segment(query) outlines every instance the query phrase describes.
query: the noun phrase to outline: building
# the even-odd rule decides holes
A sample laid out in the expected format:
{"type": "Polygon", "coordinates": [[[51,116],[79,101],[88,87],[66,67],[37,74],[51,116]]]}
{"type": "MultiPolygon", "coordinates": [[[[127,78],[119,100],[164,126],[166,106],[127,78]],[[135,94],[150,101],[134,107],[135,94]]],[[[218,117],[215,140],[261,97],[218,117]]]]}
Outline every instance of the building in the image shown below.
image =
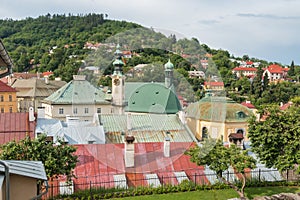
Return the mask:
{"type": "Polygon", "coordinates": [[[187,124],[198,140],[202,140],[205,138],[209,137],[217,139],[220,139],[224,142],[229,142],[229,138],[230,134],[234,134],[238,133],[242,134],[243,138],[247,141],[247,137],[248,121],[249,117],[253,115],[252,111],[246,107],[231,100],[225,97],[217,97],[209,96],[203,98],[199,101],[191,104],[187,107],[186,112],[186,116],[187,124]]]}
{"type": "Polygon", "coordinates": [[[286,76],[287,78],[287,73],[289,69],[290,68],[284,68],[276,64],[275,64],[268,66],[265,70],[264,68],[263,77],[267,76],[270,82],[276,82],[280,81],[285,80],[286,76]]]}
{"type": "Polygon", "coordinates": [[[210,81],[208,82],[204,82],[204,90],[209,91],[223,91],[224,89],[224,84],[223,82],[215,81],[210,81]]]}
{"type": "Polygon", "coordinates": [[[189,76],[189,78],[197,77],[198,78],[205,78],[205,73],[203,71],[199,71],[193,70],[195,71],[190,71],[188,72],[189,76]]]}
{"type": "Polygon", "coordinates": [[[9,199],[13,200],[24,199],[39,199],[48,192],[46,191],[38,191],[41,192],[38,196],[37,194],[37,185],[39,181],[43,186],[47,182],[47,178],[43,163],[39,161],[25,161],[9,160],[4,161],[0,161],[0,200],[4,200],[8,198],[7,194],[9,193],[9,199]],[[6,168],[8,171],[9,175],[6,174],[6,168]],[[3,166],[5,164],[7,168],[3,166]]]}
{"type": "Polygon", "coordinates": [[[237,67],[232,70],[232,73],[236,74],[236,75],[239,79],[241,76],[248,77],[252,77],[256,75],[257,69],[258,68],[250,67],[244,67],[240,66],[242,67],[237,67]]]}
{"type": "Polygon", "coordinates": [[[85,75],[74,75],[73,80],[66,84],[51,95],[43,100],[41,106],[45,108],[45,117],[58,119],[64,121],[66,118],[66,116],[76,117],[83,121],[87,120],[92,121],[95,113],[109,113],[114,112],[111,103],[111,95],[104,93],[101,89],[97,88],[87,81],[85,75]]]}
{"type": "Polygon", "coordinates": [[[52,94],[56,91],[61,87],[67,83],[65,81],[55,80],[50,80],[47,78],[42,79],[40,78],[33,78],[29,79],[16,79],[11,86],[17,90],[17,92],[18,108],[19,112],[28,112],[29,107],[33,107],[35,111],[37,108],[42,106],[41,100],[42,100],[52,94]]]}
{"type": "Polygon", "coordinates": [[[16,93],[17,93],[16,89],[13,88],[9,86],[1,81],[0,82],[0,112],[3,113],[8,112],[12,113],[13,112],[17,112],[17,102],[16,93]]]}

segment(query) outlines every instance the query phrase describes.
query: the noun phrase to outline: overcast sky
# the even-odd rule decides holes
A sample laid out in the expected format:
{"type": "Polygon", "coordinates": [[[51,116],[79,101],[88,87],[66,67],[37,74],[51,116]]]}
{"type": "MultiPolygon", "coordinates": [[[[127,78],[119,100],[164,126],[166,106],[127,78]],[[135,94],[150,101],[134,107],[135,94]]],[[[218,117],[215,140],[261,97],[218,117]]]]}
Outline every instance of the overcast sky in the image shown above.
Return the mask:
{"type": "Polygon", "coordinates": [[[252,57],[263,59],[272,62],[278,62],[289,65],[293,59],[296,64],[300,64],[300,0],[181,0],[106,0],[9,0],[2,0],[0,8],[0,18],[4,19],[6,18],[21,19],[29,16],[35,17],[49,13],[54,14],[73,13],[71,14],[88,13],[99,13],[108,14],[110,19],[114,19],[135,22],[144,26],[173,31],[179,33],[188,38],[194,37],[198,39],[200,43],[204,43],[213,48],[227,50],[235,56],[241,56],[246,54],[252,57]]]}

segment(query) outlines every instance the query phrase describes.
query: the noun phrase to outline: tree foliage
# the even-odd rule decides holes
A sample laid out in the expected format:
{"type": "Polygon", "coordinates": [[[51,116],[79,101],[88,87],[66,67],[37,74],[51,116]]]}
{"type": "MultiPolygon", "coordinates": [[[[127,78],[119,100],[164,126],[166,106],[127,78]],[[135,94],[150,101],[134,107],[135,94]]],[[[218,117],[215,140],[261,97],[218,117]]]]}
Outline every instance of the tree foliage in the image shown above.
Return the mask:
{"type": "Polygon", "coordinates": [[[65,175],[70,176],[74,175],[72,170],[75,168],[77,161],[77,156],[74,154],[76,150],[75,146],[70,146],[65,144],[61,141],[59,141],[59,144],[53,144],[53,142],[47,141],[47,138],[44,134],[35,139],[32,139],[28,136],[22,140],[18,142],[14,141],[8,143],[1,146],[0,160],[20,160],[41,161],[44,165],[47,177],[49,178],[58,175],[65,175]]]}
{"type": "Polygon", "coordinates": [[[220,140],[216,141],[210,138],[210,139],[205,140],[202,146],[196,146],[192,148],[185,152],[185,154],[191,156],[190,160],[198,165],[209,165],[210,169],[215,171],[219,179],[220,179],[231,187],[236,190],[240,197],[244,197],[244,190],[246,181],[245,176],[245,169],[248,168],[252,169],[256,167],[255,165],[256,163],[255,159],[247,154],[247,151],[244,151],[240,148],[233,144],[229,147],[225,147],[220,140]],[[228,170],[230,166],[234,168],[236,172],[242,176],[242,187],[238,188],[234,183],[230,182],[223,177],[222,174],[225,170],[228,170]]]}
{"type": "Polygon", "coordinates": [[[296,165],[300,163],[300,120],[299,122],[300,114],[300,106],[292,106],[286,110],[280,110],[278,106],[267,106],[260,111],[260,113],[265,115],[268,117],[263,121],[256,121],[256,119],[252,118],[249,123],[248,137],[250,138],[252,148],[252,151],[256,153],[261,161],[266,164],[267,167],[274,167],[281,171],[289,169],[295,169],[300,172],[300,165],[296,165]]]}

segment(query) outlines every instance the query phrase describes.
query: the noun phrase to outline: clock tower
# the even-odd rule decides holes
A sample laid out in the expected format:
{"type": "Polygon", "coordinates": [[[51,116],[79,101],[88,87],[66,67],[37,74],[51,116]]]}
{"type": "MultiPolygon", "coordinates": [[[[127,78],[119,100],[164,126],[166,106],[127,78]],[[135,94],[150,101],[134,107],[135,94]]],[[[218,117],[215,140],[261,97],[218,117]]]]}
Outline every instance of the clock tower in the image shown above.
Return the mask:
{"type": "Polygon", "coordinates": [[[119,43],[115,52],[115,54],[116,58],[114,62],[113,61],[114,71],[111,77],[112,77],[112,97],[113,105],[117,107],[117,108],[115,111],[115,113],[117,113],[121,114],[123,111],[124,104],[125,98],[125,85],[124,87],[125,81],[125,77],[122,72],[122,68],[124,64],[122,60],[122,53],[119,48],[120,48],[119,43]]]}

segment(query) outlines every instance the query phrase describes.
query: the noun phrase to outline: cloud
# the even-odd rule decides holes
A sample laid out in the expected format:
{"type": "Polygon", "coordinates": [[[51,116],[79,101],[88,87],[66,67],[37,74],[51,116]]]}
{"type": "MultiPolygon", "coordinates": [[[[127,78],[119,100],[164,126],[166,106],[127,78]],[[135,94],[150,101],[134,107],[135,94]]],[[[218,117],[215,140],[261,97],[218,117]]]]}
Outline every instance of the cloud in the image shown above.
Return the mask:
{"type": "Polygon", "coordinates": [[[219,21],[217,20],[212,20],[214,19],[210,20],[199,20],[198,23],[206,25],[213,25],[219,23],[219,21]]]}
{"type": "Polygon", "coordinates": [[[273,20],[296,20],[300,19],[300,16],[283,16],[268,14],[262,14],[246,13],[238,13],[237,16],[239,17],[256,18],[275,19],[273,20]]]}

